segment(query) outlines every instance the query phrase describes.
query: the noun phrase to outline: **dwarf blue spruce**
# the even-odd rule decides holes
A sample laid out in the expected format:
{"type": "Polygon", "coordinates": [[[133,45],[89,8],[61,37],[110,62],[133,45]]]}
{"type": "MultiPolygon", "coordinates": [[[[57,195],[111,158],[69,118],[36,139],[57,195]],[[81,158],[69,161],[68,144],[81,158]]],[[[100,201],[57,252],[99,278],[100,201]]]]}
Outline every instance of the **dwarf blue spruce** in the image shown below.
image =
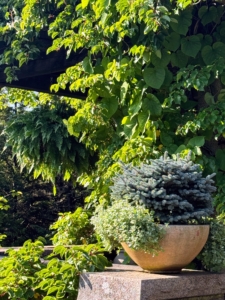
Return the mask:
{"type": "Polygon", "coordinates": [[[122,174],[118,174],[114,179],[114,183],[111,189],[111,198],[114,200],[119,200],[124,203],[127,201],[134,205],[139,204],[150,210],[154,210],[154,220],[158,221],[163,224],[167,223],[172,224],[187,224],[191,222],[199,222],[204,218],[213,215],[213,208],[212,204],[213,200],[212,195],[216,190],[212,178],[216,174],[208,175],[205,179],[199,165],[193,163],[190,159],[190,155],[183,159],[178,156],[174,159],[169,158],[166,152],[160,159],[153,159],[149,165],[144,164],[138,167],[127,164],[121,163],[122,167],[122,174]]]}

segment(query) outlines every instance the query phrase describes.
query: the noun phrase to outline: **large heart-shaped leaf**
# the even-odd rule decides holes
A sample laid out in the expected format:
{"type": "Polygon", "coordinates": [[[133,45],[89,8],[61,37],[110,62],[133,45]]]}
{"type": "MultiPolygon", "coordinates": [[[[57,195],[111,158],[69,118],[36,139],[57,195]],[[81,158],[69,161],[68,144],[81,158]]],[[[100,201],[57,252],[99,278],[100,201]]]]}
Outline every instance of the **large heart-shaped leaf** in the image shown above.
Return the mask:
{"type": "Polygon", "coordinates": [[[82,63],[83,68],[85,72],[92,74],[94,73],[94,71],[92,65],[92,64],[89,57],[85,57],[85,58],[82,63]]]}
{"type": "Polygon", "coordinates": [[[203,6],[199,9],[198,14],[199,18],[201,19],[201,23],[205,26],[205,25],[210,23],[216,20],[217,14],[218,16],[216,7],[212,6],[211,7],[205,6],[203,6]]]}
{"type": "Polygon", "coordinates": [[[163,44],[166,49],[171,51],[175,51],[179,48],[180,44],[180,41],[181,39],[179,34],[175,32],[173,32],[168,36],[167,36],[163,44]]]}
{"type": "Polygon", "coordinates": [[[122,124],[124,124],[124,134],[129,138],[130,138],[138,133],[137,129],[138,123],[137,116],[136,116],[133,118],[132,119],[128,116],[126,117],[122,120],[122,124]]]}
{"type": "Polygon", "coordinates": [[[165,77],[165,69],[161,67],[156,68],[156,67],[154,68],[145,68],[143,74],[144,79],[147,85],[153,88],[158,89],[161,87],[164,81],[165,77]]]}
{"type": "Polygon", "coordinates": [[[221,42],[215,42],[212,47],[208,45],[209,46],[205,46],[202,50],[201,53],[203,60],[207,66],[208,65],[213,64],[215,60],[219,59],[221,57],[225,58],[225,44],[221,42]]]}
{"type": "Polygon", "coordinates": [[[184,54],[184,53],[179,50],[175,53],[172,53],[171,57],[171,61],[172,65],[180,68],[186,67],[186,66],[188,62],[188,56],[184,54]]]}
{"type": "Polygon", "coordinates": [[[167,86],[166,87],[170,86],[171,83],[173,79],[173,75],[168,69],[167,67],[165,70],[165,79],[163,83],[163,86],[167,86]]]}
{"type": "Polygon", "coordinates": [[[147,122],[148,121],[150,116],[150,112],[148,111],[143,111],[138,114],[138,115],[139,131],[142,132],[143,132],[147,122]]]}
{"type": "Polygon", "coordinates": [[[148,94],[147,96],[148,97],[143,100],[142,108],[144,112],[150,111],[150,115],[153,116],[160,116],[162,111],[161,103],[160,102],[156,96],[152,94],[148,94]]]}
{"type": "Polygon", "coordinates": [[[118,99],[116,97],[113,97],[109,98],[103,98],[100,105],[103,108],[104,112],[103,112],[105,116],[107,116],[109,118],[117,111],[118,107],[118,99]]]}
{"type": "Polygon", "coordinates": [[[178,15],[174,15],[173,18],[178,22],[171,22],[170,25],[174,31],[180,34],[185,35],[187,34],[188,29],[192,22],[192,14],[190,10],[186,9],[186,10],[181,11],[180,10],[178,15]]]}
{"type": "MultiPolygon", "coordinates": [[[[205,35],[201,38],[203,39],[200,39],[202,46],[203,47],[209,45],[211,45],[213,41],[213,40],[212,36],[208,35],[205,35]]],[[[199,34],[198,36],[200,36],[199,34]]]]}
{"type": "Polygon", "coordinates": [[[136,96],[138,97],[135,97],[132,101],[131,105],[129,106],[128,111],[131,116],[135,115],[141,108],[142,105],[141,96],[136,96]]]}
{"type": "Polygon", "coordinates": [[[199,51],[200,51],[201,47],[201,43],[199,37],[198,37],[194,35],[192,36],[188,36],[182,39],[181,42],[181,50],[185,55],[190,56],[194,58],[195,58],[199,51]]]}
{"type": "Polygon", "coordinates": [[[170,60],[170,54],[164,49],[163,49],[161,54],[161,58],[159,58],[154,52],[151,56],[151,60],[152,64],[156,67],[160,67],[164,68],[165,67],[169,64],[170,60]]]}
{"type": "Polygon", "coordinates": [[[209,105],[211,105],[215,103],[214,97],[211,93],[207,92],[206,92],[204,96],[204,98],[205,102],[209,105]]]}
{"type": "Polygon", "coordinates": [[[169,146],[173,143],[173,139],[167,132],[163,131],[160,133],[160,139],[161,143],[165,146],[169,146]]]}
{"type": "Polygon", "coordinates": [[[188,143],[188,146],[195,147],[195,146],[200,147],[202,147],[203,146],[205,142],[205,138],[202,136],[198,136],[191,138],[188,143]]]}

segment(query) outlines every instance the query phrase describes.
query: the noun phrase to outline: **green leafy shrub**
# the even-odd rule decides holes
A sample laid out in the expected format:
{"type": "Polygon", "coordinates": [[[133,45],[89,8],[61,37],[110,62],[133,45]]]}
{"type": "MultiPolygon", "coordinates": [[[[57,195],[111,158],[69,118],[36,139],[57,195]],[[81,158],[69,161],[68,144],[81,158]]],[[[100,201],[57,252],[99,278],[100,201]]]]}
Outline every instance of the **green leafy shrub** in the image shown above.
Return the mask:
{"type": "Polygon", "coordinates": [[[183,159],[177,156],[176,160],[169,158],[166,151],[164,155],[159,159],[152,159],[150,165],[143,164],[139,167],[132,166],[131,164],[122,164],[123,173],[115,176],[111,194],[111,198],[115,200],[122,200],[128,201],[134,204],[138,203],[155,212],[154,219],[162,223],[176,224],[177,223],[184,224],[195,221],[201,221],[203,217],[207,217],[213,215],[213,210],[212,201],[213,203],[212,193],[217,190],[213,185],[214,181],[212,179],[215,174],[209,175],[204,179],[199,165],[193,163],[190,159],[190,155],[183,159]]]}
{"type": "Polygon", "coordinates": [[[62,246],[57,246],[49,257],[46,257],[47,261],[45,261],[41,258],[44,250],[44,246],[39,240],[33,243],[30,241],[26,241],[19,251],[11,250],[8,253],[9,256],[0,261],[0,296],[2,300],[16,299],[25,300],[55,300],[62,299],[75,300],[78,292],[79,276],[82,272],[86,272],[103,271],[105,267],[111,265],[108,261],[100,252],[102,249],[96,245],[66,247],[62,246]],[[59,256],[61,258],[56,258],[55,256],[59,256]]]}
{"type": "Polygon", "coordinates": [[[96,242],[96,239],[94,233],[93,226],[90,222],[90,214],[80,207],[73,213],[69,212],[65,213],[60,213],[57,221],[50,226],[50,229],[57,230],[52,239],[54,245],[71,245],[88,244],[96,242]]]}
{"type": "Polygon", "coordinates": [[[8,251],[8,255],[0,261],[0,294],[2,300],[15,299],[19,299],[23,300],[34,299],[35,295],[35,288],[37,284],[40,280],[37,276],[36,273],[46,266],[44,264],[41,260],[41,257],[44,251],[44,246],[42,242],[38,241],[33,243],[30,241],[26,241],[23,246],[18,251],[12,249],[8,251]]]}
{"type": "Polygon", "coordinates": [[[43,300],[53,300],[62,299],[75,300],[77,297],[79,282],[79,275],[83,272],[90,272],[103,271],[106,266],[110,266],[110,264],[106,258],[100,252],[103,250],[96,245],[87,245],[85,246],[73,246],[69,248],[62,246],[57,246],[54,250],[51,256],[59,255],[61,259],[57,258],[54,258],[49,261],[46,267],[41,270],[36,274],[39,279],[39,284],[35,288],[36,292],[40,290],[43,295],[44,292],[45,298],[44,296],[43,300]],[[47,295],[52,295],[50,296],[45,296],[47,295]]]}
{"type": "Polygon", "coordinates": [[[130,247],[137,250],[142,250],[149,253],[155,254],[162,249],[159,245],[159,240],[163,237],[164,231],[162,227],[154,222],[153,213],[149,211],[140,205],[133,206],[127,202],[118,200],[106,209],[101,205],[97,207],[95,215],[91,218],[97,233],[103,242],[104,246],[109,250],[116,248],[116,247],[121,248],[120,242],[125,242],[130,247]]]}
{"type": "Polygon", "coordinates": [[[203,249],[199,255],[198,255],[197,259],[200,260],[202,267],[206,270],[213,272],[219,272],[225,269],[225,225],[223,220],[219,218],[216,219],[212,220],[210,224],[210,230],[208,239],[203,249]]]}

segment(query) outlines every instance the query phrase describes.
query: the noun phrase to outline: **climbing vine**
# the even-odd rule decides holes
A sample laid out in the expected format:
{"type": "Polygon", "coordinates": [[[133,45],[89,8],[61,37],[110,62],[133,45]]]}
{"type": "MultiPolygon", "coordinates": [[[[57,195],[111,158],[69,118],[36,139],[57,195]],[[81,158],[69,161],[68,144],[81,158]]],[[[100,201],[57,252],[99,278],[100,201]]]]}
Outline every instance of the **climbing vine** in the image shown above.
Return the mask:
{"type": "MultiPolygon", "coordinates": [[[[98,201],[106,201],[112,175],[119,170],[118,160],[132,163],[137,165],[157,157],[166,150],[172,155],[178,153],[185,155],[192,149],[192,159],[201,165],[206,174],[217,172],[216,181],[218,188],[215,204],[218,212],[224,211],[225,205],[225,138],[224,108],[225,98],[225,8],[222,1],[193,1],[181,0],[174,2],[170,1],[124,0],[71,0],[67,1],[43,0],[35,1],[27,0],[6,2],[0,10],[1,38],[5,50],[1,53],[1,64],[5,66],[5,72],[9,82],[16,79],[19,70],[25,63],[42,55],[43,51],[49,53],[66,48],[65,58],[78,53],[88,53],[81,61],[66,70],[50,88],[54,92],[67,88],[73,91],[80,91],[87,95],[85,101],[68,99],[67,106],[75,109],[73,114],[64,118],[63,123],[66,127],[69,135],[75,137],[85,150],[96,154],[95,167],[90,169],[82,168],[78,175],[78,181],[92,190],[87,202],[91,205],[98,201]],[[51,46],[44,50],[39,44],[39,36],[46,31],[51,41],[51,46]]],[[[44,168],[39,174],[45,174],[44,168]]],[[[61,164],[65,162],[62,157],[61,164]]]]}

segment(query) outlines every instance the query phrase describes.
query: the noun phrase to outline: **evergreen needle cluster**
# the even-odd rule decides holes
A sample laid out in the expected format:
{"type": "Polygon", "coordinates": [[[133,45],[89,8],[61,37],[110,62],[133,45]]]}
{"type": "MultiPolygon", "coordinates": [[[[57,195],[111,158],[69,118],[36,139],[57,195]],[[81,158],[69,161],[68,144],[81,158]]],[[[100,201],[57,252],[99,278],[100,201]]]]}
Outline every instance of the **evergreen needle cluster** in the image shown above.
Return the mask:
{"type": "Polygon", "coordinates": [[[166,152],[161,158],[152,160],[150,165],[143,164],[139,167],[135,167],[129,164],[122,164],[123,172],[114,178],[114,184],[111,188],[112,192],[110,197],[114,200],[128,201],[134,205],[140,204],[151,211],[155,212],[154,218],[161,223],[178,224],[186,224],[192,222],[199,222],[204,218],[212,215],[213,211],[212,202],[212,195],[216,190],[212,179],[216,174],[212,174],[204,178],[199,165],[193,163],[190,159],[190,155],[183,159],[177,156],[176,160],[169,158],[166,152]]]}

